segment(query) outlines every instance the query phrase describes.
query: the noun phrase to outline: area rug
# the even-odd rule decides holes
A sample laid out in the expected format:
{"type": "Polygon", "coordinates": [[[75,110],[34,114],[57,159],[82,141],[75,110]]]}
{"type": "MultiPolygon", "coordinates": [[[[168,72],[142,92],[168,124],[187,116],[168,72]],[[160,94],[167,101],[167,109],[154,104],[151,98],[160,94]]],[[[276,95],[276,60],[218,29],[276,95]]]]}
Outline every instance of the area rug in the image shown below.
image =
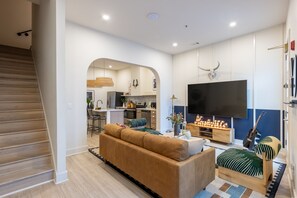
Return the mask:
{"type": "MultiPolygon", "coordinates": [[[[216,176],[214,181],[209,184],[206,189],[202,191],[195,195],[195,198],[215,198],[219,197],[228,198],[258,198],[267,197],[271,198],[275,197],[278,188],[286,167],[286,164],[281,163],[277,162],[273,162],[274,177],[268,188],[265,196],[259,193],[247,188],[227,181],[220,178],[216,176]]],[[[153,197],[159,197],[158,195],[123,172],[111,164],[109,164],[111,167],[127,178],[145,191],[153,197]]],[[[212,144],[206,144],[204,147],[205,150],[211,147],[215,148],[216,152],[216,157],[225,150],[231,147],[223,146],[219,146],[212,144]]],[[[98,158],[103,161],[103,158],[99,154],[99,147],[89,148],[89,152],[96,156],[98,158]]]]}

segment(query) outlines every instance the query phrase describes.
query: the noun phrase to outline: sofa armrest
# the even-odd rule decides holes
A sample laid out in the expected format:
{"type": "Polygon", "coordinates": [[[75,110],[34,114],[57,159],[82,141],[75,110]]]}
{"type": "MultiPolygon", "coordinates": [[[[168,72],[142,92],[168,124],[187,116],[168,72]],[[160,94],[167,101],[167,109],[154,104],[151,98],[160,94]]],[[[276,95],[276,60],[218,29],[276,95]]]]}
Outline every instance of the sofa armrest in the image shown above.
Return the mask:
{"type": "Polygon", "coordinates": [[[183,197],[183,195],[187,194],[187,197],[194,197],[195,194],[200,191],[204,188],[211,182],[215,179],[215,148],[211,148],[204,151],[193,156],[186,160],[181,162],[178,164],[179,168],[179,183],[180,189],[179,193],[180,197],[183,197]]]}

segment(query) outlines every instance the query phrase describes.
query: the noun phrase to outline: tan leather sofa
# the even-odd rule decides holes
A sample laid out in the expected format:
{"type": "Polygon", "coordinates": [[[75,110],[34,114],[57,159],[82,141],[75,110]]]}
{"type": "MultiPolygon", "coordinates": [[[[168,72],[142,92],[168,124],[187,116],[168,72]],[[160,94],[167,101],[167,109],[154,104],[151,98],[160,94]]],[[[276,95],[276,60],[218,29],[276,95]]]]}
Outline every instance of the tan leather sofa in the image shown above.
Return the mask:
{"type": "Polygon", "coordinates": [[[188,145],[187,141],[161,136],[154,135],[144,132],[135,131],[129,128],[123,128],[113,124],[109,124],[105,126],[104,133],[101,133],[99,138],[100,142],[100,155],[107,161],[111,163],[162,197],[167,198],[190,198],[207,186],[215,177],[215,152],[213,148],[204,151],[189,157],[188,149],[188,145]]]}

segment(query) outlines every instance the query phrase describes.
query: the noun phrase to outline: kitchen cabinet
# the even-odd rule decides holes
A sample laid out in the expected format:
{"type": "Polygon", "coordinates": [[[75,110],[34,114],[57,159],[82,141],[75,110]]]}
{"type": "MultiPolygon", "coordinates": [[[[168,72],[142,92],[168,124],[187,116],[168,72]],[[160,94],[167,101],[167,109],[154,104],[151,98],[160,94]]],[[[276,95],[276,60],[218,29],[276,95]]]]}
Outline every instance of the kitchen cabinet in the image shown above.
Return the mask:
{"type": "Polygon", "coordinates": [[[151,127],[152,129],[156,129],[156,110],[151,110],[151,127]]]}
{"type": "Polygon", "coordinates": [[[143,110],[138,108],[136,110],[136,119],[142,118],[141,111],[143,110]]]}
{"type": "Polygon", "coordinates": [[[152,95],[156,94],[156,92],[153,88],[153,80],[155,77],[151,70],[150,70],[146,68],[138,67],[134,67],[136,68],[131,68],[131,95],[136,95],[134,96],[140,95],[138,96],[145,95],[152,95]]]}
{"type": "Polygon", "coordinates": [[[146,118],[147,122],[146,128],[147,126],[147,128],[156,129],[156,110],[154,109],[149,109],[143,108],[145,109],[139,109],[141,112],[141,114],[140,114],[142,118],[146,118]]]}

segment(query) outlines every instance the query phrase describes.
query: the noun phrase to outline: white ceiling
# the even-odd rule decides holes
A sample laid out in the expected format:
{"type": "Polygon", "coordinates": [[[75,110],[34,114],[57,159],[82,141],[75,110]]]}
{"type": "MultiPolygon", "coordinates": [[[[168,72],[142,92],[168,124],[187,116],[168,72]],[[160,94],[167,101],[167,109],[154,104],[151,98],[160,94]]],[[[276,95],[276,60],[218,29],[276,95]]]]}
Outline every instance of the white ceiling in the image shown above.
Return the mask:
{"type": "Polygon", "coordinates": [[[117,36],[139,43],[152,48],[172,54],[178,53],[195,48],[224,40],[252,32],[279,24],[284,23],[286,19],[289,0],[66,0],[66,18],[76,23],[117,36]],[[157,12],[160,18],[154,21],[148,20],[146,16],[150,12],[157,12]],[[108,14],[112,18],[108,21],[104,21],[100,18],[102,14],[108,14]],[[230,28],[229,23],[236,20],[237,24],[236,28],[230,28]],[[179,44],[177,48],[172,47],[173,41],[179,44]],[[201,43],[198,46],[193,44],[197,42],[201,43]]]}

